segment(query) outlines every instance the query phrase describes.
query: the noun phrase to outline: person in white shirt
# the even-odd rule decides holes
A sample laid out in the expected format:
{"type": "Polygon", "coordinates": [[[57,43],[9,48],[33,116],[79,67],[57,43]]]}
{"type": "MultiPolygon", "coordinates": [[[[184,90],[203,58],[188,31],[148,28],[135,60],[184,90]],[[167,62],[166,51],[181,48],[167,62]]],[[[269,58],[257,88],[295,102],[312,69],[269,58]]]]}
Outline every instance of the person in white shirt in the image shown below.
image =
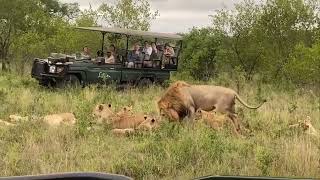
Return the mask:
{"type": "Polygon", "coordinates": [[[144,61],[145,60],[149,60],[152,53],[152,48],[150,44],[149,45],[148,41],[145,41],[144,43],[144,47],[142,51],[145,55],[144,61]]]}
{"type": "Polygon", "coordinates": [[[108,64],[114,64],[115,63],[115,59],[111,51],[112,50],[108,50],[106,55],[107,55],[105,58],[105,63],[108,64]]]}

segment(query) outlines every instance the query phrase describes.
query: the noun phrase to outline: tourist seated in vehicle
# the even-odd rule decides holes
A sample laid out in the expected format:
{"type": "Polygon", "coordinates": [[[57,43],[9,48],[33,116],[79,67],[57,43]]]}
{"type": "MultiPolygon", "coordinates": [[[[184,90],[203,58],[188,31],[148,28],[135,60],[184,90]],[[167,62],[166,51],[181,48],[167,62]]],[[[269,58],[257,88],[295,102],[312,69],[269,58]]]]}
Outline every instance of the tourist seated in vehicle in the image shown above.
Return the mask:
{"type": "Polygon", "coordinates": [[[115,59],[111,50],[109,49],[106,54],[105,61],[106,64],[114,64],[115,63],[115,59]]]}
{"type": "Polygon", "coordinates": [[[144,55],[144,60],[149,60],[152,53],[152,48],[150,44],[149,45],[148,41],[145,41],[144,43],[144,47],[142,51],[142,52],[144,55]]]}
{"type": "Polygon", "coordinates": [[[115,60],[116,63],[119,59],[118,56],[118,54],[117,50],[114,44],[111,44],[109,48],[109,49],[111,52],[115,60]]]}
{"type": "Polygon", "coordinates": [[[170,43],[166,43],[164,49],[164,56],[162,66],[163,69],[165,64],[169,64],[171,60],[175,53],[173,48],[168,44],[170,43]]]}
{"type": "Polygon", "coordinates": [[[159,58],[158,52],[159,52],[154,41],[153,43],[152,41],[151,46],[151,51],[152,49],[151,54],[149,60],[147,60],[145,59],[144,63],[144,67],[153,67],[154,65],[154,60],[160,59],[159,58]]]}
{"type": "Polygon", "coordinates": [[[143,61],[142,60],[142,54],[140,50],[140,45],[137,43],[136,43],[133,48],[133,50],[128,53],[128,56],[126,66],[129,68],[133,68],[135,64],[135,63],[143,61]]]}
{"type": "Polygon", "coordinates": [[[85,47],[84,45],[83,50],[81,54],[82,58],[90,59],[91,57],[90,49],[86,46],[85,47]]]}
{"type": "Polygon", "coordinates": [[[158,48],[157,50],[156,44],[157,43],[153,42],[151,43],[152,53],[153,54],[157,54],[158,52],[158,48]]]}

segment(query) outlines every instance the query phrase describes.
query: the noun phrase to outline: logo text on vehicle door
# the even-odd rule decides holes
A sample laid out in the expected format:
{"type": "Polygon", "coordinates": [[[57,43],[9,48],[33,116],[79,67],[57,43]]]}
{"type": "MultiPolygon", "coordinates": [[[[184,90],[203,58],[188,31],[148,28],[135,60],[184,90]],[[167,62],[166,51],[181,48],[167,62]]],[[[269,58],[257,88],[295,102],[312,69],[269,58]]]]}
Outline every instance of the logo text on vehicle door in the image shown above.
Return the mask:
{"type": "Polygon", "coordinates": [[[106,80],[110,78],[111,78],[107,73],[103,72],[99,72],[98,78],[101,78],[102,80],[106,80]]]}

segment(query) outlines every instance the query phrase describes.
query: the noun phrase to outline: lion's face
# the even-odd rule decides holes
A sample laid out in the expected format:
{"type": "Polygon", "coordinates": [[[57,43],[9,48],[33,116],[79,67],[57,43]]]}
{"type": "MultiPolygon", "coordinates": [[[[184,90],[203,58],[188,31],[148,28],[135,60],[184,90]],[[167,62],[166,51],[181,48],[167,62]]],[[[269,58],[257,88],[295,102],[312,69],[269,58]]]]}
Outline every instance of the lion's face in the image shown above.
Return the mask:
{"type": "Polygon", "coordinates": [[[133,109],[133,107],[131,106],[124,106],[118,113],[117,111],[117,115],[127,114],[131,114],[133,109]]]}
{"type": "Polygon", "coordinates": [[[156,116],[145,115],[144,118],[145,120],[139,125],[137,129],[142,130],[148,130],[150,131],[154,129],[159,127],[160,126],[160,122],[159,118],[155,117],[156,116]]]}
{"type": "Polygon", "coordinates": [[[100,119],[108,119],[113,113],[112,109],[112,105],[110,104],[100,104],[96,106],[93,110],[92,114],[94,118],[102,120],[100,119]]]}
{"type": "Polygon", "coordinates": [[[169,107],[169,103],[166,103],[162,101],[159,101],[158,103],[159,111],[161,118],[169,118],[171,120],[179,120],[180,118],[180,117],[177,111],[172,108],[169,107]]]}

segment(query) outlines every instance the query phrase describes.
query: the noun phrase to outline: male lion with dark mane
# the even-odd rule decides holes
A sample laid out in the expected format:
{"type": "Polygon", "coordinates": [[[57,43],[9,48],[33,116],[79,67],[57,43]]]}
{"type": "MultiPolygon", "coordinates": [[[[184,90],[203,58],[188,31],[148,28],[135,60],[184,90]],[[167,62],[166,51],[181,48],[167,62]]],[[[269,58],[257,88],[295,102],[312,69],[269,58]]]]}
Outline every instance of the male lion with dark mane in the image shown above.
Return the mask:
{"type": "MultiPolygon", "coordinates": [[[[250,109],[257,109],[262,106],[266,99],[259,106],[251,106],[244,102],[237,93],[233,90],[229,88],[219,86],[209,85],[191,85],[185,82],[181,81],[177,81],[170,86],[161,98],[157,103],[161,116],[167,116],[171,120],[177,121],[181,120],[186,117],[193,118],[195,112],[199,109],[206,111],[210,111],[214,110],[221,113],[228,113],[231,119],[237,124],[236,121],[237,118],[235,110],[235,100],[238,100],[241,104],[250,109]]],[[[239,129],[240,127],[236,128],[239,129]]]]}

